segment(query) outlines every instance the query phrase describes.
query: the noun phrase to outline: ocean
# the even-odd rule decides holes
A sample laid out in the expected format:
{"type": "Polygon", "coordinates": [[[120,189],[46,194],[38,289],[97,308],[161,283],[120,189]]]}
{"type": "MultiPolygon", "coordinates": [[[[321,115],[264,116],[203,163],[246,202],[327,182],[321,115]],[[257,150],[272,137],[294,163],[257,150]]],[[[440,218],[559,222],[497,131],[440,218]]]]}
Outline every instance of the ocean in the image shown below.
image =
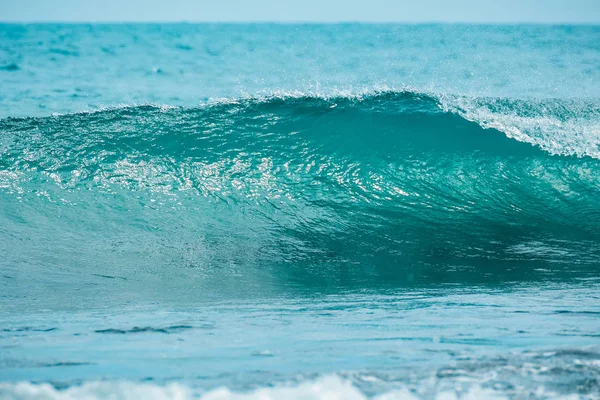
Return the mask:
{"type": "Polygon", "coordinates": [[[600,399],[600,27],[535,25],[259,24],[1,24],[0,29],[0,399],[347,399],[600,399]]]}

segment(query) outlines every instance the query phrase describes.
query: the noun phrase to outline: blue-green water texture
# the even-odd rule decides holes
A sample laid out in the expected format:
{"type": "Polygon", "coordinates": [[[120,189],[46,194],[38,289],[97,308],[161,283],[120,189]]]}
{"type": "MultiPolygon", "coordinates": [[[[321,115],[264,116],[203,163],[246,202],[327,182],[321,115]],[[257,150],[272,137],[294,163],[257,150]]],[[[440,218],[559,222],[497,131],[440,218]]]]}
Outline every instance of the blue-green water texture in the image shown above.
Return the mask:
{"type": "Polygon", "coordinates": [[[5,399],[444,399],[600,399],[600,26],[172,24],[121,25],[0,25],[0,398],[5,399]]]}

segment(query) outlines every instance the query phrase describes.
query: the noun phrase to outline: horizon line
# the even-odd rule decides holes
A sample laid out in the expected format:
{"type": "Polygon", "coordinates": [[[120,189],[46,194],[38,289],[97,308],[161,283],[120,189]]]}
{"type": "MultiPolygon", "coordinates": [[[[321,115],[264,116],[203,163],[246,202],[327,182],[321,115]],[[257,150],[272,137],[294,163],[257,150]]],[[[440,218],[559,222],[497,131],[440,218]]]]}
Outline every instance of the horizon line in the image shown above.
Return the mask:
{"type": "Polygon", "coordinates": [[[99,24],[197,24],[263,24],[286,25],[332,25],[353,24],[376,25],[447,25],[548,25],[555,26],[560,25],[595,26],[600,25],[600,21],[526,21],[470,21],[466,20],[448,21],[435,20],[427,21],[399,21],[345,20],[318,21],[304,20],[216,20],[212,21],[208,20],[149,20],[145,21],[141,20],[32,20],[4,20],[0,19],[0,24],[99,24]]]}

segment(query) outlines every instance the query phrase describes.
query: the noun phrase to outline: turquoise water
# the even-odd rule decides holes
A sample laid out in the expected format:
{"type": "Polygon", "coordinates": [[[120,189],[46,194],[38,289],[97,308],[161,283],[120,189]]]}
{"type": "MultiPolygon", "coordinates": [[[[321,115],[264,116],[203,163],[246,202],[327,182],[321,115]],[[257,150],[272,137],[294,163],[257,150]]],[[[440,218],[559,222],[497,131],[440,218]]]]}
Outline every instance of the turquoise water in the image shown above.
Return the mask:
{"type": "Polygon", "coordinates": [[[590,26],[315,25],[0,25],[0,399],[142,398],[268,399],[600,398],[600,28],[590,26]]]}

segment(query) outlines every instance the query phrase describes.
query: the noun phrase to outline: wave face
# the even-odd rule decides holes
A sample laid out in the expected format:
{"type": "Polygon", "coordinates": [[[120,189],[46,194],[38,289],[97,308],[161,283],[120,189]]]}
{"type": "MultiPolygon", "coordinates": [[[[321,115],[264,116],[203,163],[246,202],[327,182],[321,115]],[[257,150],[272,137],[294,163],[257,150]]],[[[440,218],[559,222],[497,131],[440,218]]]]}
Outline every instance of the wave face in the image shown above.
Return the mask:
{"type": "Polygon", "coordinates": [[[8,262],[16,270],[21,262],[38,265],[48,249],[60,255],[43,263],[79,271],[89,265],[95,275],[128,279],[132,265],[153,264],[143,271],[150,277],[169,275],[205,282],[213,276],[222,284],[226,277],[286,285],[347,285],[357,281],[361,284],[501,281],[555,277],[563,280],[593,272],[600,259],[600,150],[597,130],[600,111],[594,104],[571,101],[536,102],[435,96],[417,92],[399,91],[324,97],[290,95],[222,100],[191,109],[145,105],[39,118],[11,118],[0,121],[0,176],[2,232],[6,248],[29,246],[37,251],[20,251],[8,262]],[[18,240],[13,232],[29,232],[27,243],[18,240]],[[85,252],[77,244],[76,237],[85,237],[85,252]]]}

